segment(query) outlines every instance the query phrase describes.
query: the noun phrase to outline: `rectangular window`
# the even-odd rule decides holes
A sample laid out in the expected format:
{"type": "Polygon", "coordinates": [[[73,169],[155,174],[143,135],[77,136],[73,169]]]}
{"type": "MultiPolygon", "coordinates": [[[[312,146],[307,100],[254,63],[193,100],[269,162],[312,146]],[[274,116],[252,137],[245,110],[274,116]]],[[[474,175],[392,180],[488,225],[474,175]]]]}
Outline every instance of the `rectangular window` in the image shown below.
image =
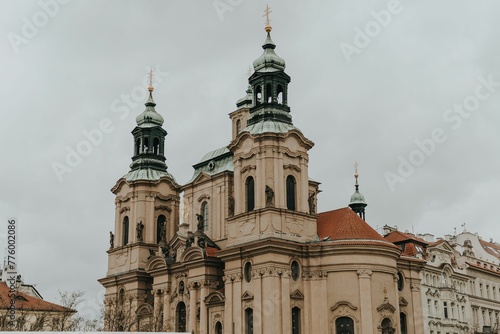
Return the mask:
{"type": "Polygon", "coordinates": [[[444,319],[445,317],[447,320],[448,316],[448,313],[447,302],[443,302],[444,319]]]}
{"type": "Polygon", "coordinates": [[[439,306],[438,301],[434,301],[434,316],[438,316],[439,314],[439,306]]]}
{"type": "Polygon", "coordinates": [[[292,307],[292,334],[300,334],[300,310],[298,307],[294,307],[293,309],[292,307]]]}
{"type": "Polygon", "coordinates": [[[246,334],[253,334],[253,309],[249,308],[245,310],[245,320],[246,334]]]}
{"type": "Polygon", "coordinates": [[[427,300],[428,314],[431,315],[432,315],[432,309],[431,300],[429,299],[427,300]]]}

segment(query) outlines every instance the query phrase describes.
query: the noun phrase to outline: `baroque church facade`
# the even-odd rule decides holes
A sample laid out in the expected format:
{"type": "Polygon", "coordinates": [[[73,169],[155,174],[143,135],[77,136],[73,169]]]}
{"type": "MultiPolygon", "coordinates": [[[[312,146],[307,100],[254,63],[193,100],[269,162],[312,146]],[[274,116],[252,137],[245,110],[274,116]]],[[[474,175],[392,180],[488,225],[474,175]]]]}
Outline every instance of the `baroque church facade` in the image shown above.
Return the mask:
{"type": "Polygon", "coordinates": [[[402,253],[401,249],[381,236],[365,222],[365,201],[359,190],[356,173],[356,188],[348,207],[320,213],[316,211],[320,183],[310,179],[308,174],[309,158],[308,151],[315,145],[293,124],[288,98],[289,77],[285,72],[285,61],[275,53],[275,45],[271,38],[271,27],[267,25],[262,55],[253,62],[254,73],[249,77],[247,95],[238,101],[236,110],[230,113],[232,137],[226,146],[209,152],[195,165],[192,180],[181,186],[167,170],[164,147],[167,133],[162,127],[163,117],[156,111],[151,88],[145,111],[136,118],[137,125],[132,132],[134,149],[130,171],[118,181],[111,191],[116,195],[114,231],[110,232],[107,274],[99,281],[105,288],[105,330],[191,332],[205,334],[330,333],[334,334],[423,333],[422,300],[420,293],[420,273],[426,261],[402,253]]]}

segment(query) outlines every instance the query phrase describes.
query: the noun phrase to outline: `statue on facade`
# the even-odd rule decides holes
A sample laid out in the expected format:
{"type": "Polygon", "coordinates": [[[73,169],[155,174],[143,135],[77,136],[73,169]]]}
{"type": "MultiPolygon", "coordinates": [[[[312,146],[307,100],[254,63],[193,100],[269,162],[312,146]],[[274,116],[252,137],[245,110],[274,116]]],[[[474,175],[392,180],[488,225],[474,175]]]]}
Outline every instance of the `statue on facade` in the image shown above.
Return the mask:
{"type": "Polygon", "coordinates": [[[204,220],[203,215],[199,214],[196,214],[197,220],[197,231],[203,231],[204,229],[204,220]]]}
{"type": "Polygon", "coordinates": [[[198,237],[198,241],[197,243],[200,248],[204,249],[206,246],[206,242],[204,237],[198,237]]]}
{"type": "Polygon", "coordinates": [[[230,194],[228,201],[228,213],[229,217],[235,216],[234,215],[234,205],[235,205],[234,201],[234,197],[231,195],[230,194]]]}
{"type": "Polygon", "coordinates": [[[270,186],[266,185],[265,191],[266,201],[266,207],[270,207],[274,206],[274,192],[272,188],[270,186]]]}
{"type": "Polygon", "coordinates": [[[149,248],[149,255],[148,259],[150,259],[152,257],[156,256],[156,252],[153,248],[149,248]]]}
{"type": "Polygon", "coordinates": [[[191,247],[194,242],[194,237],[192,236],[190,237],[188,237],[186,241],[186,248],[187,248],[191,247]]]}
{"type": "Polygon", "coordinates": [[[141,222],[137,223],[136,229],[137,237],[137,241],[143,241],[143,233],[144,225],[141,220],[141,222]]]}
{"type": "Polygon", "coordinates": [[[166,222],[162,222],[160,226],[160,243],[162,243],[162,244],[166,243],[166,222]]]}
{"type": "Polygon", "coordinates": [[[309,194],[308,200],[309,208],[309,212],[310,214],[314,214],[316,213],[315,200],[315,195],[317,195],[313,192],[309,194]]]}
{"type": "Polygon", "coordinates": [[[114,247],[114,233],[113,235],[112,231],[109,232],[110,234],[109,240],[110,244],[110,249],[113,249],[114,247]]]}

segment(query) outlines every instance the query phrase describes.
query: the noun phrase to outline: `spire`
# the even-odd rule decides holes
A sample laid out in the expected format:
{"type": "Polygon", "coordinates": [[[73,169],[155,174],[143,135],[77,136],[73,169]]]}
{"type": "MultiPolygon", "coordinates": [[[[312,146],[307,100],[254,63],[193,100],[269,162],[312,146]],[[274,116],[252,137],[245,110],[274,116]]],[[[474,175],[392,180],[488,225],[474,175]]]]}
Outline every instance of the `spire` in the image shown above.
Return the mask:
{"type": "Polygon", "coordinates": [[[165,139],[167,133],[162,127],[164,120],[162,116],[155,109],[156,105],[152,95],[154,90],[153,83],[153,73],[152,68],[149,72],[149,84],[148,88],[149,94],[148,100],[145,104],[145,110],[136,117],[137,126],[132,132],[134,139],[134,155],[132,158],[131,171],[141,171],[154,170],[160,172],[166,173],[167,167],[165,163],[164,149],[165,139]]]}
{"type": "Polygon", "coordinates": [[[254,60],[253,64],[254,72],[249,79],[253,96],[253,105],[250,111],[251,115],[248,121],[248,125],[269,121],[274,123],[278,126],[283,124],[292,125],[292,119],[290,115],[290,109],[287,103],[288,85],[290,81],[290,77],[284,72],[285,68],[285,60],[277,55],[275,51],[276,46],[271,38],[271,33],[270,16],[271,10],[267,4],[264,14],[266,21],[265,30],[267,34],[266,39],[262,47],[264,50],[260,57],[254,60]]]}
{"type": "Polygon", "coordinates": [[[354,175],[355,179],[355,192],[351,197],[350,201],[349,206],[355,212],[364,220],[365,220],[365,208],[367,205],[364,196],[359,192],[359,188],[358,177],[359,177],[358,170],[358,163],[356,162],[354,166],[355,167],[355,171],[354,175]]]}

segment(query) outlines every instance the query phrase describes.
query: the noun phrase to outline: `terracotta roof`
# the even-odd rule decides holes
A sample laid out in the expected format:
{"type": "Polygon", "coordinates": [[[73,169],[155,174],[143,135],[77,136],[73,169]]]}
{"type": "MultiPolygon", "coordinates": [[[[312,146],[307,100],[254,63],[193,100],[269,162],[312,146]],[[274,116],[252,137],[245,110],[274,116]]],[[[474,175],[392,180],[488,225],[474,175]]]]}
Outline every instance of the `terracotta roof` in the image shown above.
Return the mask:
{"type": "Polygon", "coordinates": [[[216,253],[218,250],[219,249],[212,247],[208,246],[205,248],[205,252],[208,257],[216,257],[216,253]]]}
{"type": "Polygon", "coordinates": [[[350,208],[347,207],[318,214],[317,225],[318,235],[321,239],[330,237],[330,240],[362,239],[367,240],[372,240],[387,241],[362,219],[350,208]]]}
{"type": "Polygon", "coordinates": [[[408,233],[404,233],[399,231],[394,231],[385,236],[385,239],[391,242],[396,243],[410,240],[415,241],[421,243],[425,245],[427,245],[430,243],[422,239],[417,237],[412,234],[408,233]]]}
{"type": "Polygon", "coordinates": [[[443,240],[445,239],[440,239],[435,242],[430,243],[429,246],[432,247],[437,246],[447,241],[443,240]]]}
{"type": "MultiPolygon", "coordinates": [[[[75,312],[77,311],[52,303],[48,302],[42,299],[37,298],[21,292],[17,292],[16,304],[16,308],[19,309],[37,311],[65,312],[75,312]]],[[[0,309],[7,309],[10,307],[9,288],[5,282],[0,282],[0,309]]]]}
{"type": "Polygon", "coordinates": [[[479,241],[481,245],[487,253],[496,257],[496,258],[500,258],[500,245],[495,243],[488,242],[481,239],[479,239],[479,241]]]}

